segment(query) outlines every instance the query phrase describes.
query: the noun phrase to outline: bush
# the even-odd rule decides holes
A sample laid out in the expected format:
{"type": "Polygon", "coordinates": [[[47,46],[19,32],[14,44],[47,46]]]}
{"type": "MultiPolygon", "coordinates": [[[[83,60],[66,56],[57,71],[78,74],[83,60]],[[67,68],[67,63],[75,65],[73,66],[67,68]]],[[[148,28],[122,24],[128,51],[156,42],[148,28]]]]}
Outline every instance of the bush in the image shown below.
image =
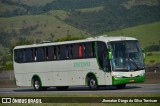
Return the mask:
{"type": "Polygon", "coordinates": [[[157,51],[160,51],[160,45],[149,45],[151,46],[148,46],[144,49],[148,52],[157,51]]]}
{"type": "Polygon", "coordinates": [[[6,62],[3,67],[3,70],[13,70],[13,62],[9,61],[10,62],[6,62]]]}

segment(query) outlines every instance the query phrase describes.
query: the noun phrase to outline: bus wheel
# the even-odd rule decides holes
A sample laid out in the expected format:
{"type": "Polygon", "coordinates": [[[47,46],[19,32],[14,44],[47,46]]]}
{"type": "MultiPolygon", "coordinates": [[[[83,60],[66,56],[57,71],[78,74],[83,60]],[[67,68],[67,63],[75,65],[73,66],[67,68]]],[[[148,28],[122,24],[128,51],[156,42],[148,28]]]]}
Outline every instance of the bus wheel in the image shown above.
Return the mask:
{"type": "Polygon", "coordinates": [[[63,91],[68,89],[68,86],[60,86],[55,88],[58,90],[59,90],[63,91]]]}
{"type": "Polygon", "coordinates": [[[35,78],[33,81],[33,86],[35,91],[39,91],[43,89],[42,88],[39,78],[35,78]]]}
{"type": "Polygon", "coordinates": [[[95,77],[92,76],[88,78],[88,86],[89,86],[91,90],[95,90],[99,88],[98,87],[97,81],[95,77]]]}
{"type": "Polygon", "coordinates": [[[122,84],[120,85],[116,85],[117,89],[124,89],[126,86],[126,84],[122,84]]]}

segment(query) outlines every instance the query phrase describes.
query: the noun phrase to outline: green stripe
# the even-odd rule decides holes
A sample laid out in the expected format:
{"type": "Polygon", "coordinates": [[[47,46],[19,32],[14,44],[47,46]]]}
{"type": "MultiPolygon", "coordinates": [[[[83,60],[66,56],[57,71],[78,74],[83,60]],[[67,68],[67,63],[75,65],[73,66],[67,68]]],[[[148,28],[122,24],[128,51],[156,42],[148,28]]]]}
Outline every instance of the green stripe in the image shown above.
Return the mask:
{"type": "Polygon", "coordinates": [[[144,82],[145,78],[145,76],[140,76],[138,77],[123,78],[118,78],[112,77],[112,85],[126,84],[131,83],[137,83],[144,82]],[[134,81],[134,82],[131,81],[135,80],[134,81]]]}

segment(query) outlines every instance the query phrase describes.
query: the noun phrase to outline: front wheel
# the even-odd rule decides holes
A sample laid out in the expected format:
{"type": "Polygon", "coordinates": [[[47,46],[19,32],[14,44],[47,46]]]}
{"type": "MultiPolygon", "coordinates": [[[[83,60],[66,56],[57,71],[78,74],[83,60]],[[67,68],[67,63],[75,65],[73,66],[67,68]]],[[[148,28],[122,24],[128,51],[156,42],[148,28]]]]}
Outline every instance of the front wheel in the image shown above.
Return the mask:
{"type": "Polygon", "coordinates": [[[126,86],[126,84],[122,84],[120,85],[116,85],[117,89],[124,89],[126,86]]]}
{"type": "Polygon", "coordinates": [[[91,76],[91,77],[88,78],[88,86],[89,86],[91,90],[95,90],[98,89],[98,86],[96,78],[91,76]]]}

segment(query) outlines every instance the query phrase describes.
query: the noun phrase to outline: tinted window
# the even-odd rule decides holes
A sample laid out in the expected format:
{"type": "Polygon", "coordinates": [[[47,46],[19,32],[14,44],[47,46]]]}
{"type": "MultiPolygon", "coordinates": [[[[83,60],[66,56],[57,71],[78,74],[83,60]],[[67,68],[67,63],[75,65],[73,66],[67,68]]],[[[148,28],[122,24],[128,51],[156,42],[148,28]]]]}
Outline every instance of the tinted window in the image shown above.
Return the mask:
{"type": "Polygon", "coordinates": [[[79,45],[77,44],[73,44],[73,58],[78,58],[79,56],[78,57],[79,53],[78,55],[79,45]]]}
{"type": "Polygon", "coordinates": [[[49,47],[46,47],[46,60],[54,60],[55,59],[54,48],[53,46],[49,47]]]}
{"type": "Polygon", "coordinates": [[[15,50],[14,53],[14,57],[15,61],[19,63],[23,62],[23,51],[21,50],[15,50]]]}
{"type": "Polygon", "coordinates": [[[106,54],[107,50],[106,44],[103,42],[97,42],[97,51],[98,61],[101,69],[102,68],[103,70],[103,62],[104,54],[106,54]]]}
{"type": "Polygon", "coordinates": [[[45,54],[44,53],[44,48],[43,47],[41,48],[37,48],[35,52],[36,52],[37,61],[43,61],[44,59],[45,54]]]}
{"type": "Polygon", "coordinates": [[[33,54],[34,56],[33,49],[26,49],[24,53],[25,57],[25,62],[30,62],[34,60],[33,54]]]}

